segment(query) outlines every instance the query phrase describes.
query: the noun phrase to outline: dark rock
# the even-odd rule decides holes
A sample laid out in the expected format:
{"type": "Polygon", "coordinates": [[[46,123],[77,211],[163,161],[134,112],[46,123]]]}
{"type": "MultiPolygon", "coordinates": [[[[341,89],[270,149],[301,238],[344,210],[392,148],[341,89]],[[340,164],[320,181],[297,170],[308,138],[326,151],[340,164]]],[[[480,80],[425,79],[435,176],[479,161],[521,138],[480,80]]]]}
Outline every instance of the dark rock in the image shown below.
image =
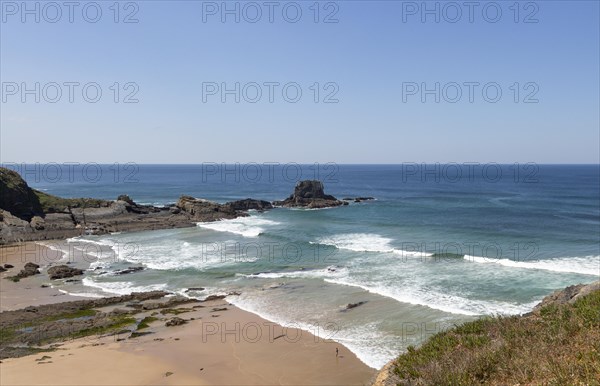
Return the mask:
{"type": "Polygon", "coordinates": [[[136,205],[134,201],[127,195],[119,195],[117,199],[117,201],[123,201],[131,205],[136,205]]]}
{"type": "Polygon", "coordinates": [[[74,276],[83,274],[83,270],[75,268],[70,267],[66,265],[60,265],[49,268],[47,272],[51,279],[55,280],[56,279],[60,279],[69,278],[74,276]]]}
{"type": "Polygon", "coordinates": [[[120,308],[115,308],[109,313],[112,315],[122,315],[129,314],[132,313],[128,310],[120,308]]]}
{"type": "Polygon", "coordinates": [[[187,321],[181,318],[177,317],[174,317],[165,323],[165,325],[166,327],[177,326],[187,323],[187,321]]]}
{"type": "Polygon", "coordinates": [[[8,270],[7,269],[1,266],[0,267],[0,272],[4,272],[8,270]]]}
{"type": "Polygon", "coordinates": [[[230,202],[226,204],[233,210],[238,211],[242,211],[255,210],[262,211],[273,208],[273,206],[270,202],[262,200],[257,200],[248,198],[248,199],[241,200],[230,202]]]}
{"type": "Polygon", "coordinates": [[[211,312],[216,312],[229,310],[228,309],[227,307],[224,307],[220,308],[213,308],[211,312]]]}
{"type": "Polygon", "coordinates": [[[275,201],[273,205],[287,207],[303,207],[315,209],[320,208],[334,207],[348,204],[347,202],[338,200],[333,196],[324,194],[323,182],[316,180],[306,180],[304,181],[299,181],[296,185],[293,194],[283,201],[275,201]]]}
{"type": "Polygon", "coordinates": [[[175,214],[179,214],[181,211],[181,209],[177,207],[173,207],[169,208],[170,213],[175,214]]]}
{"type": "Polygon", "coordinates": [[[39,265],[29,262],[27,263],[26,263],[24,267],[15,277],[19,279],[35,275],[40,273],[39,269],[39,265]]]}
{"type": "Polygon", "coordinates": [[[158,302],[152,302],[144,304],[141,307],[141,309],[146,310],[153,310],[158,309],[163,307],[163,304],[158,302]]]}
{"type": "Polygon", "coordinates": [[[312,199],[316,199],[337,200],[332,196],[324,194],[324,187],[322,182],[317,180],[303,180],[305,181],[300,181],[296,184],[292,198],[312,199]]]}
{"type": "Polygon", "coordinates": [[[14,268],[14,266],[10,264],[4,264],[4,268],[8,269],[13,268],[14,268]]]}
{"type": "Polygon", "coordinates": [[[129,337],[130,339],[135,338],[146,335],[152,334],[152,332],[147,331],[143,332],[139,331],[135,331],[131,333],[129,337]]]}
{"type": "Polygon", "coordinates": [[[186,294],[187,292],[196,291],[202,291],[206,289],[203,287],[191,287],[185,290],[186,294]]]}
{"type": "Polygon", "coordinates": [[[211,295],[204,299],[205,303],[207,301],[221,300],[225,298],[227,296],[223,295],[211,295]]]}
{"type": "Polygon", "coordinates": [[[373,200],[376,198],[372,197],[357,197],[353,198],[349,197],[346,197],[341,200],[346,201],[353,201],[358,203],[359,202],[373,200]]]}
{"type": "Polygon", "coordinates": [[[146,268],[139,266],[141,267],[132,267],[114,272],[115,275],[121,275],[128,274],[144,270],[146,268]]]}
{"type": "Polygon", "coordinates": [[[351,303],[347,304],[344,310],[343,311],[349,310],[357,307],[362,305],[366,303],[366,301],[360,301],[356,303],[351,303]]]}
{"type": "Polygon", "coordinates": [[[244,215],[232,209],[229,205],[222,205],[218,203],[202,199],[198,199],[193,197],[184,195],[180,197],[176,205],[181,210],[191,215],[193,219],[196,219],[200,221],[214,221],[224,219],[232,219],[244,215]]]}
{"type": "Polygon", "coordinates": [[[35,216],[44,216],[43,211],[38,197],[35,193],[21,177],[17,172],[6,168],[0,168],[0,208],[9,212],[13,215],[24,220],[29,221],[35,216]]]}

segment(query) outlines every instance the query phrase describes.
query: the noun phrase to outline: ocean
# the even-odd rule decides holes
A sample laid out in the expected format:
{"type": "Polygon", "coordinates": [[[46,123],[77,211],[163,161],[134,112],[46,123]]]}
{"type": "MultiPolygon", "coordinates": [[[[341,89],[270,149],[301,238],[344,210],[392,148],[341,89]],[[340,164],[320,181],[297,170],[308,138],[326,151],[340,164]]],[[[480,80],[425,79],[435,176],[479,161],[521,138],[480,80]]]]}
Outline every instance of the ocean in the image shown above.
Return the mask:
{"type": "Polygon", "coordinates": [[[600,165],[402,164],[398,165],[268,164],[137,165],[133,164],[97,165],[13,165],[32,187],[58,196],[115,199],[120,194],[128,194],[135,202],[157,205],[173,204],[183,194],[223,202],[246,198],[281,200],[290,195],[298,179],[321,179],[327,193],[339,197],[374,197],[370,201],[352,202],[347,206],[318,210],[287,209],[279,208],[232,220],[199,224],[194,228],[76,237],[65,246],[45,241],[49,247],[63,250],[65,260],[77,250],[84,250],[90,257],[90,269],[81,283],[56,284],[62,290],[74,294],[96,296],[159,289],[200,297],[237,291],[242,295],[228,297],[229,302],[274,322],[300,328],[345,345],[370,367],[379,368],[392,358],[436,332],[483,315],[510,315],[526,313],[548,293],[572,284],[592,282],[600,277],[600,165]],[[145,271],[115,276],[114,271],[134,266],[145,266],[145,271]],[[347,304],[365,302],[348,310],[347,304]]]}

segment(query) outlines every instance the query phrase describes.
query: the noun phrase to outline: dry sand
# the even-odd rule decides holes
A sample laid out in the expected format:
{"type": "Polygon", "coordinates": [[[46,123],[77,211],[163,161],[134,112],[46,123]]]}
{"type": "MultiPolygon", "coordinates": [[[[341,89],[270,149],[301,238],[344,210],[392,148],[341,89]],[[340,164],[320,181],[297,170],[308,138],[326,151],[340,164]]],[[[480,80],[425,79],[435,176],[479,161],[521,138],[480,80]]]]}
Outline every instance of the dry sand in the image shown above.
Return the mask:
{"type": "MultiPolygon", "coordinates": [[[[3,360],[0,364],[0,384],[5,385],[186,385],[365,385],[376,373],[342,345],[320,339],[305,331],[280,326],[228,304],[225,299],[210,302],[185,304],[177,308],[192,309],[193,305],[202,306],[176,316],[189,321],[181,326],[166,327],[164,322],[174,316],[148,311],[135,317],[139,318],[154,313],[159,320],[152,322],[146,331],[151,333],[131,340],[125,336],[88,337],[63,342],[57,351],[3,360]],[[215,308],[228,308],[221,311],[214,311],[215,308]],[[340,353],[336,357],[336,347],[340,353]]],[[[40,288],[41,283],[49,281],[42,268],[42,275],[26,278],[17,283],[0,279],[1,310],[5,310],[34,305],[79,299],[64,295],[51,288],[40,288]]],[[[35,252],[23,257],[26,250],[41,252],[44,248],[39,246],[15,249],[0,256],[14,266],[11,274],[15,274],[26,261],[35,262],[35,252]]],[[[37,263],[43,266],[45,262],[40,258],[37,263]]]]}

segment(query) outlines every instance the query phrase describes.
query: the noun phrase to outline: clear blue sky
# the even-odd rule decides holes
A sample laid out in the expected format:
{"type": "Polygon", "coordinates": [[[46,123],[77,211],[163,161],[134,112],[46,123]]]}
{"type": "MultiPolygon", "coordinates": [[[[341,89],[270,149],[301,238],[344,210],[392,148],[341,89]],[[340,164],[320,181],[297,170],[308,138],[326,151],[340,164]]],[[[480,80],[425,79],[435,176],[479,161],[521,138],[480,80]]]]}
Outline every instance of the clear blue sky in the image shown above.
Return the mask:
{"type": "MultiPolygon", "coordinates": [[[[260,0],[262,15],[255,24],[243,19],[256,17],[255,9],[240,1],[240,24],[230,15],[221,23],[220,2],[182,1],[142,1],[120,4],[119,23],[114,23],[113,1],[99,1],[103,13],[97,24],[86,21],[82,15],[82,1],[69,22],[68,8],[62,8],[62,17],[52,24],[57,11],[40,4],[40,23],[21,9],[21,2],[2,2],[0,74],[3,88],[0,157],[1,162],[87,162],[190,163],[213,162],[336,162],[340,163],[481,162],[599,163],[599,97],[599,1],[552,1],[520,2],[516,24],[514,2],[498,2],[503,15],[493,24],[496,8],[478,1],[470,23],[469,9],[461,5],[462,16],[453,24],[457,10],[440,1],[439,24],[431,14],[421,23],[422,2],[380,1],[358,1],[320,2],[319,23],[314,23],[314,1],[298,1],[303,14],[295,24],[285,20],[281,12],[288,2],[278,2],[270,24],[267,7],[260,0]],[[257,103],[235,102],[231,94],[223,104],[219,94],[202,96],[205,82],[245,85],[253,81],[261,85],[263,96],[257,103]],[[283,100],[281,86],[275,88],[274,103],[269,103],[265,82],[296,82],[302,89],[302,98],[296,104],[283,100]],[[94,81],[103,89],[100,101],[92,104],[83,100],[81,86],[94,81]],[[440,103],[434,102],[435,95],[407,94],[409,84],[432,88],[440,81],[440,103]],[[503,97],[495,104],[482,97],[482,85],[493,82],[500,86],[503,97]],[[21,83],[32,89],[36,81],[48,88],[38,104],[30,94],[23,103],[21,83]],[[137,103],[123,103],[128,81],[138,85],[137,103]],[[323,103],[324,97],[336,88],[322,89],[328,81],[337,84],[336,103],[323,103]],[[444,99],[443,87],[449,100],[456,96],[451,81],[459,84],[464,95],[454,104],[444,99]],[[71,104],[63,82],[79,82],[71,104]],[[62,97],[54,104],[46,100],[56,97],[50,82],[61,84],[62,97]],[[473,104],[469,102],[467,82],[477,82],[473,104]],[[311,86],[317,81],[322,88],[316,104],[311,86]],[[113,83],[120,83],[119,103],[114,103],[113,83]],[[134,11],[138,23],[123,23],[123,18],[134,11]],[[524,103],[524,99],[534,90],[537,103],[524,103]],[[323,18],[332,13],[338,23],[324,23],[323,18]],[[516,103],[513,85],[518,81],[521,89],[516,103]]],[[[296,7],[287,5],[288,19],[293,19],[296,7]]],[[[253,98],[255,89],[248,85],[246,97],[253,98]]],[[[95,17],[93,7],[87,7],[89,21],[95,17]]],[[[433,9],[437,2],[426,2],[433,9]]]]}

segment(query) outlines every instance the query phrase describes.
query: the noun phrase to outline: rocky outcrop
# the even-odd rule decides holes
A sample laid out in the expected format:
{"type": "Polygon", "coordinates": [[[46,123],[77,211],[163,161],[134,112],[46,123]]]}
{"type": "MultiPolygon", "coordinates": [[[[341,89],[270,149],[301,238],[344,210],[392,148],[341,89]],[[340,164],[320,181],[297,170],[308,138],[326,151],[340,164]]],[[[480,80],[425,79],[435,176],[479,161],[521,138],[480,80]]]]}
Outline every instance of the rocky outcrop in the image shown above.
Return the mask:
{"type": "Polygon", "coordinates": [[[0,168],[0,208],[11,213],[12,215],[24,220],[29,221],[35,216],[39,216],[43,215],[42,207],[38,198],[34,192],[21,177],[18,173],[6,168],[0,168]]]}
{"type": "Polygon", "coordinates": [[[31,322],[39,318],[46,319],[51,319],[63,314],[69,314],[86,309],[99,308],[133,301],[142,302],[150,300],[163,298],[170,293],[163,291],[152,291],[148,292],[134,292],[128,295],[100,298],[88,300],[81,300],[27,307],[23,309],[11,311],[5,311],[1,313],[0,324],[0,330],[9,328],[31,322]]]}
{"type": "Polygon", "coordinates": [[[335,197],[324,193],[324,187],[322,182],[317,180],[305,180],[297,182],[293,194],[283,201],[275,201],[273,205],[284,207],[302,207],[314,209],[340,206],[349,204],[345,201],[336,199],[335,197]]]}
{"type": "Polygon", "coordinates": [[[225,205],[229,206],[232,210],[237,211],[244,211],[253,210],[262,211],[272,209],[273,205],[268,201],[251,199],[249,198],[247,199],[230,202],[225,205]]]}
{"type": "Polygon", "coordinates": [[[150,309],[166,308],[168,310],[175,305],[184,302],[198,302],[189,298],[178,299],[177,297],[165,298],[168,293],[160,291],[154,291],[143,293],[133,293],[129,295],[114,297],[74,301],[33,306],[18,310],[1,312],[0,329],[3,333],[0,343],[0,359],[23,356],[41,352],[39,345],[45,345],[52,342],[93,335],[95,340],[98,334],[112,334],[118,337],[117,341],[122,340],[131,333],[129,337],[140,336],[139,331],[133,331],[136,327],[140,329],[144,319],[139,324],[134,315],[150,309]],[[139,308],[129,308],[125,305],[129,302],[137,304],[139,308]],[[157,305],[157,307],[145,308],[148,304],[157,305]],[[116,306],[107,310],[105,306],[116,306]]]}
{"type": "Polygon", "coordinates": [[[120,195],[117,197],[117,201],[123,201],[130,205],[138,205],[127,195],[120,195]]]}
{"type": "Polygon", "coordinates": [[[214,221],[224,219],[230,219],[245,215],[235,210],[229,206],[207,200],[184,195],[180,197],[176,205],[180,209],[190,215],[193,220],[200,221],[214,221]]]}
{"type": "MultiPolygon", "coordinates": [[[[349,204],[347,202],[325,194],[322,182],[314,180],[298,182],[292,195],[285,200],[272,203],[263,200],[247,199],[230,202],[224,204],[184,195],[177,201],[176,205],[168,207],[158,207],[138,204],[128,195],[119,195],[115,201],[87,198],[62,198],[31,189],[18,174],[8,169],[0,168],[0,245],[10,243],[41,240],[64,239],[85,234],[103,234],[115,232],[138,231],[190,227],[195,227],[197,222],[208,222],[247,216],[249,210],[263,211],[273,208],[273,204],[284,207],[325,208],[349,204]]],[[[369,198],[360,196],[359,200],[369,198]]]]}
{"type": "Polygon", "coordinates": [[[177,326],[182,325],[187,323],[187,321],[181,318],[177,317],[173,317],[165,323],[165,326],[168,327],[177,326]]]}
{"type": "Polygon", "coordinates": [[[47,272],[51,280],[68,278],[79,275],[83,275],[83,270],[75,268],[70,267],[66,265],[58,265],[60,266],[55,266],[48,268],[47,272]]]}
{"type": "Polygon", "coordinates": [[[535,306],[532,312],[534,314],[538,314],[542,308],[552,304],[554,305],[573,304],[578,299],[594,291],[600,290],[600,281],[597,281],[590,284],[584,285],[585,284],[580,284],[567,287],[565,289],[559,290],[545,297],[539,304],[535,306]]]}
{"type": "Polygon", "coordinates": [[[115,275],[122,275],[129,274],[137,272],[144,270],[144,267],[140,266],[135,266],[137,267],[132,267],[121,270],[114,272],[115,275]]]}
{"type": "Polygon", "coordinates": [[[39,268],[40,266],[39,265],[34,263],[29,262],[24,265],[24,268],[13,278],[20,279],[24,278],[38,274],[40,274],[39,268]]]}

